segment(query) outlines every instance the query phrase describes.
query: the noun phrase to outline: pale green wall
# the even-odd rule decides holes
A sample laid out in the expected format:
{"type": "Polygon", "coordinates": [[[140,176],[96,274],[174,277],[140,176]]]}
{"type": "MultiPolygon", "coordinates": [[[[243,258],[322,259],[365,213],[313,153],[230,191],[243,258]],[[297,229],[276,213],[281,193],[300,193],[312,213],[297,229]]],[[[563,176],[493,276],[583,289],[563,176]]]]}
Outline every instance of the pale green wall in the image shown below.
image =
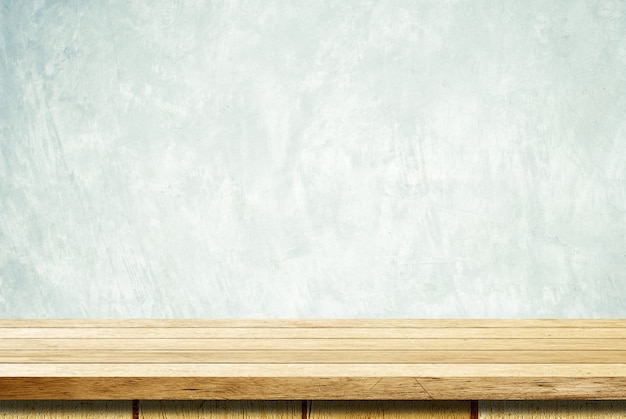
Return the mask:
{"type": "Polygon", "coordinates": [[[0,5],[0,317],[626,317],[626,2],[581,0],[491,1],[258,0],[254,1],[65,1],[3,0],[0,5]]]}

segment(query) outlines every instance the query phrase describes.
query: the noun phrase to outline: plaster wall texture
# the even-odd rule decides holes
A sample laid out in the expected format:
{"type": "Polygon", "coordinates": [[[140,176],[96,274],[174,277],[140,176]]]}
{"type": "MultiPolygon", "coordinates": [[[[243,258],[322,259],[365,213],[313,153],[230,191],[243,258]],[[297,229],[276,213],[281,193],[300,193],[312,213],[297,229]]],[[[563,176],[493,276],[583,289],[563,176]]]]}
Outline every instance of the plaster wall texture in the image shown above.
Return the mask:
{"type": "Polygon", "coordinates": [[[74,318],[144,317],[167,318],[575,318],[626,317],[626,2],[617,0],[431,0],[254,0],[101,0],[3,0],[0,4],[0,318],[74,318]]]}

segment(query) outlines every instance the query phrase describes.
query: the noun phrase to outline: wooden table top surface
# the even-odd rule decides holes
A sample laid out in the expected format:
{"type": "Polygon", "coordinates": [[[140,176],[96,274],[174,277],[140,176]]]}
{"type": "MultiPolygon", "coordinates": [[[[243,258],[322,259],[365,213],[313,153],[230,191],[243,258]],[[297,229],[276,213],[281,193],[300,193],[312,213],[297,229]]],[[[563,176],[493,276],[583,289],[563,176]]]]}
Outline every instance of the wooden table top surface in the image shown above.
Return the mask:
{"type": "Polygon", "coordinates": [[[320,400],[370,399],[455,400],[482,399],[626,399],[626,320],[345,320],[102,320],[0,320],[0,399],[232,399],[297,399],[320,400]]]}

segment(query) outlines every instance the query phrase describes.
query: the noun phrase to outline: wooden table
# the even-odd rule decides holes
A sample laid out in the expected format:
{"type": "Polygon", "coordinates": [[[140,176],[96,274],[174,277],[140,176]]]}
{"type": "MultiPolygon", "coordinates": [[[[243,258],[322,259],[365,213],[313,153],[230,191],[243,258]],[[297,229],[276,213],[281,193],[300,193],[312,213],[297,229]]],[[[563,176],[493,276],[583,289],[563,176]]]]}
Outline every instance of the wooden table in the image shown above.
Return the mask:
{"type": "Polygon", "coordinates": [[[320,400],[375,399],[438,400],[503,399],[626,399],[626,320],[404,320],[0,320],[0,399],[126,400],[137,399],[297,399],[320,400]]]}

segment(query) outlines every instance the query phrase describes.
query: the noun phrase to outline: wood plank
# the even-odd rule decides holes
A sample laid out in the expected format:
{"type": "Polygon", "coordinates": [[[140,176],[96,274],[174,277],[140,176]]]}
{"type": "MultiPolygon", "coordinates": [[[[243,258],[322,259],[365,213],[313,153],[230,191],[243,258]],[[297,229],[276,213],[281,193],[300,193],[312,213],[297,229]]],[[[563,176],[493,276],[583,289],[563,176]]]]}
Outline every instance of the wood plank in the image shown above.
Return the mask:
{"type": "Polygon", "coordinates": [[[591,418],[598,419],[626,419],[626,402],[613,400],[605,401],[590,400],[588,401],[479,401],[479,417],[482,419],[507,419],[511,418],[526,419],[552,419],[556,418],[575,419],[587,419],[591,418]]]}
{"type": "Polygon", "coordinates": [[[432,399],[439,400],[471,399],[476,400],[492,399],[497,400],[583,400],[587,399],[604,400],[621,400],[626,399],[626,377],[599,377],[589,376],[565,377],[517,377],[513,376],[505,377],[467,377],[455,378],[451,377],[435,378],[420,378],[419,381],[432,399]]]}
{"type": "Polygon", "coordinates": [[[126,377],[101,377],[97,378],[73,377],[13,377],[0,379],[0,394],[2,398],[19,400],[74,399],[106,400],[113,399],[131,399],[202,400],[206,399],[243,400],[279,400],[310,399],[323,400],[329,399],[342,400],[366,399],[383,400],[395,399],[402,400],[427,400],[431,398],[417,381],[410,377],[320,377],[313,379],[309,377],[221,377],[176,377],[166,378],[144,377],[140,378],[126,377]]]}
{"type": "Polygon", "coordinates": [[[102,320],[75,321],[63,320],[29,322],[2,319],[0,330],[0,398],[105,399],[307,399],[311,400],[334,399],[462,400],[475,399],[526,399],[601,398],[626,399],[626,320],[570,321],[454,320],[396,320],[388,321],[366,320],[286,320],[189,320],[145,320],[113,321],[108,325],[102,320]]]}
{"type": "Polygon", "coordinates": [[[146,419],[233,419],[302,419],[302,401],[296,401],[222,401],[209,400],[197,401],[174,401],[170,400],[164,401],[151,400],[139,402],[139,419],[146,419]]]}
{"type": "Polygon", "coordinates": [[[97,400],[130,399],[160,399],[195,400],[214,399],[237,400],[291,400],[295,399],[326,400],[465,400],[473,399],[570,400],[582,399],[611,400],[625,399],[626,377],[525,377],[521,378],[503,377],[460,377],[425,378],[403,377],[354,377],[228,377],[185,377],[158,379],[151,377],[136,378],[114,377],[89,378],[59,377],[52,378],[28,377],[0,378],[0,393],[4,399],[18,400],[81,399],[97,400]]]}
{"type": "Polygon", "coordinates": [[[200,339],[193,338],[183,339],[88,339],[73,338],[69,339],[0,339],[0,350],[22,351],[32,349],[67,350],[106,350],[129,349],[140,350],[144,349],[161,350],[269,350],[434,350],[512,350],[516,351],[531,350],[553,350],[557,351],[580,350],[626,350],[626,339],[493,339],[489,338],[479,339],[328,339],[324,338],[310,339],[200,339]]]}
{"type": "Polygon", "coordinates": [[[162,379],[185,377],[261,377],[270,378],[285,377],[308,378],[343,377],[425,377],[431,378],[468,377],[613,377],[626,378],[626,364],[593,364],[589,363],[577,364],[445,364],[367,364],[349,363],[338,366],[334,364],[305,364],[297,363],[269,364],[265,363],[247,364],[234,363],[204,364],[118,364],[114,363],[100,364],[0,364],[0,377],[158,377],[162,379]]]}
{"type": "Polygon", "coordinates": [[[129,401],[65,401],[61,400],[29,401],[1,400],[0,403],[0,418],[23,419],[55,419],[59,418],[70,419],[130,419],[132,414],[132,403],[129,401]]]}
{"type": "MultiPolygon", "coordinates": [[[[220,327],[176,328],[156,327],[117,328],[107,327],[81,328],[43,327],[24,328],[16,327],[2,327],[0,331],[0,338],[5,339],[41,338],[50,339],[87,338],[110,339],[135,339],[139,338],[174,339],[241,339],[300,339],[304,338],[347,339],[359,338],[364,339],[444,339],[485,339],[520,339],[520,332],[518,328],[480,328],[391,327],[387,328],[343,327],[318,327],[314,328],[294,327],[272,327],[238,327],[234,328],[220,327]]],[[[567,338],[572,339],[626,339],[626,328],[579,328],[572,327],[564,328],[537,327],[533,328],[523,328],[523,339],[567,338]]]]}
{"type": "Polygon", "coordinates": [[[324,401],[313,401],[309,404],[310,408],[306,417],[308,419],[359,419],[368,418],[375,419],[379,418],[392,419],[470,419],[470,401],[464,401],[339,401],[324,401]]]}
{"type": "Polygon", "coordinates": [[[100,364],[164,364],[169,363],[202,364],[238,363],[293,364],[356,364],[468,364],[505,364],[513,362],[517,364],[578,364],[582,363],[611,364],[626,362],[626,351],[459,351],[387,351],[367,350],[355,351],[351,350],[343,351],[314,350],[310,351],[264,351],[242,350],[225,351],[179,350],[174,351],[152,350],[78,350],[74,351],[56,350],[35,350],[19,351],[0,350],[0,364],[56,364],[100,364]]]}

